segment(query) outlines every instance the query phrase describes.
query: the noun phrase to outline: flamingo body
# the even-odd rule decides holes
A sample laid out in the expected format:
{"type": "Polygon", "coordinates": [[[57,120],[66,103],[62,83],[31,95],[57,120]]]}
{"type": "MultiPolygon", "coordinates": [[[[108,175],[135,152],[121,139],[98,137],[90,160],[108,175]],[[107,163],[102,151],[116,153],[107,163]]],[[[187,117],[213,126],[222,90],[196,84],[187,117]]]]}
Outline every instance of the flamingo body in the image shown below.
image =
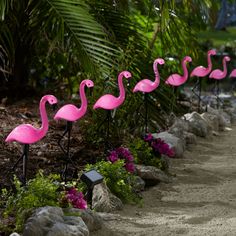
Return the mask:
{"type": "Polygon", "coordinates": [[[23,124],[18,126],[14,129],[12,131],[7,137],[5,141],[7,142],[11,142],[16,141],[20,143],[26,144],[30,144],[34,143],[43,138],[44,135],[36,128],[29,124],[23,124]]]}
{"type": "Polygon", "coordinates": [[[223,71],[219,69],[217,69],[213,70],[209,76],[209,78],[215,79],[216,80],[220,80],[226,77],[227,73],[227,71],[226,62],[230,61],[230,57],[226,56],[223,59],[223,71]]]}
{"type": "Polygon", "coordinates": [[[125,98],[125,92],[122,80],[124,76],[127,80],[128,79],[131,77],[131,73],[127,71],[123,71],[119,74],[118,78],[118,82],[120,93],[119,97],[116,97],[110,94],[106,94],[99,98],[96,102],[93,107],[93,109],[101,108],[106,110],[110,110],[115,109],[121,105],[124,102],[125,98]]]}
{"type": "Polygon", "coordinates": [[[193,76],[200,77],[204,77],[206,76],[211,72],[212,68],[211,55],[216,55],[216,51],[212,49],[213,50],[209,50],[207,54],[208,63],[208,67],[200,66],[197,67],[191,72],[190,77],[195,77],[193,76]]]}
{"type": "Polygon", "coordinates": [[[46,95],[44,96],[43,96],[40,102],[40,111],[42,122],[42,126],[38,129],[29,124],[22,124],[13,129],[9,135],[7,137],[5,141],[7,142],[11,142],[16,141],[23,144],[31,144],[36,142],[42,139],[46,134],[48,130],[48,121],[46,112],[45,103],[48,102],[52,105],[57,103],[57,100],[55,96],[51,95],[46,95]]]}
{"type": "Polygon", "coordinates": [[[233,69],[229,76],[231,78],[236,77],[236,69],[233,69]]]}
{"type": "Polygon", "coordinates": [[[186,66],[186,62],[190,62],[192,61],[191,57],[187,56],[183,58],[182,62],[182,66],[184,74],[183,75],[175,74],[170,75],[168,78],[165,82],[166,84],[174,86],[179,86],[183,84],[187,81],[188,77],[188,71],[186,66]]]}
{"type": "Polygon", "coordinates": [[[155,81],[152,81],[148,79],[144,79],[138,82],[135,86],[133,90],[133,92],[137,92],[139,91],[145,93],[149,93],[153,91],[159,86],[160,82],[160,77],[157,68],[157,64],[163,65],[162,64],[166,63],[165,62],[162,58],[157,58],[153,63],[153,68],[155,75],[155,81]]]}
{"type": "Polygon", "coordinates": [[[85,96],[85,85],[88,87],[93,87],[94,85],[93,81],[89,80],[83,80],[80,84],[80,90],[81,104],[80,108],[77,108],[75,105],[71,104],[67,104],[62,107],[59,109],[54,117],[55,120],[63,119],[69,121],[73,122],[83,117],[85,114],[87,110],[87,100],[85,96]]]}
{"type": "Polygon", "coordinates": [[[119,99],[116,97],[110,94],[107,94],[99,98],[93,107],[94,109],[101,108],[108,110],[112,110],[118,107],[123,103],[123,99],[119,99]]]}

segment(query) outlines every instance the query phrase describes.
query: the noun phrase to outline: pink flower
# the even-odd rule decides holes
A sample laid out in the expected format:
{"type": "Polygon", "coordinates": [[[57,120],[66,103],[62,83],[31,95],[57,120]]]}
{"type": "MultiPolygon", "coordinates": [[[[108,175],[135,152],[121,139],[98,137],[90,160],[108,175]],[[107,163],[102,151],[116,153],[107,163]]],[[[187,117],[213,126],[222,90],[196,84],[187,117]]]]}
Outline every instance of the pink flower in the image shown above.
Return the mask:
{"type": "Polygon", "coordinates": [[[85,200],[82,192],[78,192],[76,189],[77,188],[72,187],[71,189],[67,191],[67,193],[65,197],[66,197],[67,201],[71,203],[73,207],[81,209],[87,209],[87,202],[85,200]]]}
{"type": "Polygon", "coordinates": [[[118,159],[118,153],[117,155],[116,151],[111,151],[110,154],[107,159],[109,160],[107,161],[111,161],[113,163],[117,161],[118,159]]]}
{"type": "Polygon", "coordinates": [[[146,135],[145,134],[144,141],[149,142],[151,142],[153,139],[153,137],[151,133],[150,133],[146,135]]]}
{"type": "Polygon", "coordinates": [[[126,170],[131,173],[133,173],[135,171],[135,167],[133,162],[127,162],[125,165],[126,170]]]}

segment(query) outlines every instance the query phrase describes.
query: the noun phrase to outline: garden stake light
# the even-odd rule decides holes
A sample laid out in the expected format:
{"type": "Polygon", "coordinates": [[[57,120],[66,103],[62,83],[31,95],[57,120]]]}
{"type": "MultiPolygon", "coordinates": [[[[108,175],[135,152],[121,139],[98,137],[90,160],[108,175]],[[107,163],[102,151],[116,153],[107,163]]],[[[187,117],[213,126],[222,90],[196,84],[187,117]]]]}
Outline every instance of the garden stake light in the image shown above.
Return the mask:
{"type": "Polygon", "coordinates": [[[69,161],[76,169],[76,167],[73,163],[70,156],[70,142],[72,126],[73,122],[77,121],[77,120],[82,118],[85,114],[87,110],[87,100],[85,94],[85,86],[92,88],[94,85],[93,81],[86,79],[87,80],[83,80],[80,84],[80,91],[81,105],[78,109],[75,105],[71,104],[64,105],[63,107],[59,109],[54,118],[56,120],[62,119],[67,121],[66,128],[63,134],[59,140],[58,139],[58,144],[65,156],[65,166],[62,175],[64,179],[65,183],[67,181],[67,177],[68,167],[69,161]],[[67,134],[67,146],[66,151],[61,144],[61,140],[63,139],[66,134],[67,134]]]}
{"type": "Polygon", "coordinates": [[[147,127],[148,119],[148,100],[147,93],[149,93],[153,91],[159,86],[160,82],[160,77],[157,66],[158,64],[162,65],[166,62],[161,58],[157,58],[153,63],[153,69],[155,76],[155,81],[153,81],[146,79],[139,81],[135,86],[133,90],[133,92],[137,92],[139,91],[143,93],[144,93],[145,112],[145,135],[148,131],[147,127]]]}
{"type": "Polygon", "coordinates": [[[38,129],[29,124],[23,124],[18,126],[14,129],[11,132],[7,137],[5,141],[7,142],[11,142],[16,141],[24,145],[23,149],[23,153],[13,166],[13,171],[19,163],[22,158],[23,160],[23,173],[22,184],[24,185],[26,184],[28,156],[29,150],[29,145],[33,143],[37,142],[43,138],[46,134],[48,130],[48,119],[45,106],[47,101],[50,105],[54,105],[58,102],[57,101],[56,97],[52,95],[46,95],[41,98],[39,107],[42,123],[41,127],[38,129]]]}
{"type": "Polygon", "coordinates": [[[125,91],[124,86],[122,81],[124,76],[126,79],[130,79],[132,75],[131,74],[130,72],[126,71],[122,71],[118,76],[118,85],[120,93],[118,97],[116,97],[110,94],[106,94],[100,97],[96,102],[93,107],[93,109],[96,109],[101,108],[107,110],[108,110],[107,115],[107,126],[105,142],[105,149],[107,149],[107,146],[110,133],[109,129],[110,123],[110,111],[115,109],[119,107],[124,102],[125,98],[125,91]]]}
{"type": "Polygon", "coordinates": [[[226,62],[229,62],[230,61],[230,57],[226,56],[224,56],[222,61],[223,67],[223,71],[219,69],[216,69],[211,72],[209,76],[209,78],[215,79],[216,80],[216,84],[215,86],[217,89],[217,93],[216,91],[215,95],[217,99],[217,109],[219,109],[220,98],[219,97],[219,80],[221,80],[225,78],[227,74],[227,67],[226,62]]]}
{"type": "Polygon", "coordinates": [[[213,50],[209,50],[207,54],[207,58],[208,66],[206,67],[201,66],[201,65],[196,67],[192,72],[191,71],[190,77],[197,77],[198,79],[194,86],[192,90],[192,93],[198,97],[198,113],[200,113],[201,97],[202,84],[202,80],[201,78],[205,77],[211,72],[212,68],[211,54],[212,55],[216,55],[216,51],[212,49],[213,50]],[[196,88],[198,88],[198,93],[195,92],[196,88]]]}
{"type": "Polygon", "coordinates": [[[88,189],[86,195],[86,199],[88,204],[92,205],[92,195],[94,186],[102,182],[104,177],[99,173],[95,170],[90,170],[90,171],[83,173],[80,178],[82,182],[83,181],[86,184],[88,189]]]}
{"type": "MultiPolygon", "coordinates": [[[[169,76],[165,82],[165,84],[170,85],[174,87],[174,92],[177,93],[177,87],[183,84],[187,81],[188,77],[188,72],[186,64],[188,62],[192,62],[192,58],[188,56],[185,56],[182,60],[182,67],[184,74],[182,75],[176,74],[176,73],[169,76]]],[[[172,111],[173,109],[173,105],[174,105],[172,100],[172,111]]]]}

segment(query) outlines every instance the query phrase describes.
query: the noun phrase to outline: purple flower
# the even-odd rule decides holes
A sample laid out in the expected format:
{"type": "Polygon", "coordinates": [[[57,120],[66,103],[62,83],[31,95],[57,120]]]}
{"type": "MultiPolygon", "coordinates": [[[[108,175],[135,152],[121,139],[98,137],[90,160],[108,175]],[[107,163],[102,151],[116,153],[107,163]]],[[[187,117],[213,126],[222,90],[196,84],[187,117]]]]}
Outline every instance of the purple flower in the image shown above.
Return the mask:
{"type": "Polygon", "coordinates": [[[107,159],[109,159],[107,160],[112,162],[112,163],[116,162],[119,158],[118,159],[118,155],[116,151],[111,151],[110,154],[107,159]]]}
{"type": "Polygon", "coordinates": [[[146,135],[145,134],[144,141],[149,142],[151,142],[153,139],[153,137],[151,133],[150,133],[146,135]]]}
{"type": "Polygon", "coordinates": [[[73,207],[81,209],[87,209],[87,203],[84,199],[83,193],[81,192],[79,192],[76,190],[77,189],[73,187],[69,190],[68,190],[66,195],[65,196],[67,200],[67,201],[71,203],[73,207]]]}
{"type": "Polygon", "coordinates": [[[135,171],[135,167],[133,162],[127,162],[125,165],[126,170],[131,173],[133,173],[135,171]]]}

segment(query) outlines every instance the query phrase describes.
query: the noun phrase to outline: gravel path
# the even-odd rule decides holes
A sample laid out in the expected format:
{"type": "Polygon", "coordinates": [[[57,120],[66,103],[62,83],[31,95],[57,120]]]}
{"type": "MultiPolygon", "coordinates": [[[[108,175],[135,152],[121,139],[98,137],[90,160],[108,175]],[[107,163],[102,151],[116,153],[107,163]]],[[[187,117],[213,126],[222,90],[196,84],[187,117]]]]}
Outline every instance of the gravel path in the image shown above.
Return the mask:
{"type": "Polygon", "coordinates": [[[161,184],[151,188],[143,193],[144,201],[143,207],[131,206],[126,206],[124,210],[106,215],[105,225],[104,229],[92,235],[105,236],[111,235],[118,236],[134,235],[137,236],[159,236],[180,235],[199,236],[203,235],[226,236],[231,236],[236,235],[236,128],[235,126],[230,130],[221,132],[219,136],[206,139],[198,139],[197,145],[189,147],[185,154],[185,158],[172,160],[171,165],[171,171],[175,176],[171,184],[161,184]]]}

